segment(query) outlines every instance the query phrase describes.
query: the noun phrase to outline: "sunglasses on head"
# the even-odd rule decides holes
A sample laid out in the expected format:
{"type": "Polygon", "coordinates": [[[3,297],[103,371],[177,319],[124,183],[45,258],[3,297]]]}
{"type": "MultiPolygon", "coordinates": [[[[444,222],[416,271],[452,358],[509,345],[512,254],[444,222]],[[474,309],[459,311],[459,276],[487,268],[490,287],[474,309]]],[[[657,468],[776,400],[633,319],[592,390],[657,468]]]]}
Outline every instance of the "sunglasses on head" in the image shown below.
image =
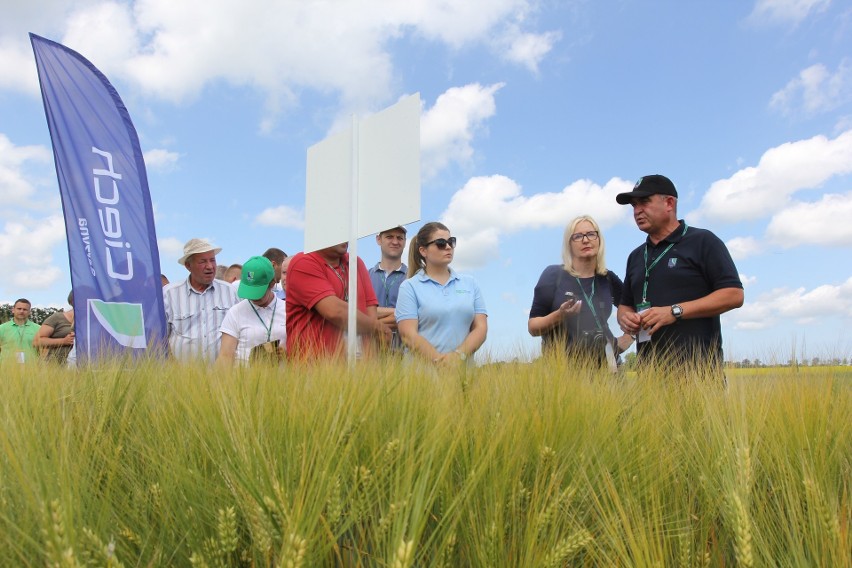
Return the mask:
{"type": "Polygon", "coordinates": [[[423,247],[427,247],[434,243],[439,249],[453,248],[454,249],[457,241],[456,237],[450,237],[449,239],[441,238],[436,239],[426,243],[423,247]]]}

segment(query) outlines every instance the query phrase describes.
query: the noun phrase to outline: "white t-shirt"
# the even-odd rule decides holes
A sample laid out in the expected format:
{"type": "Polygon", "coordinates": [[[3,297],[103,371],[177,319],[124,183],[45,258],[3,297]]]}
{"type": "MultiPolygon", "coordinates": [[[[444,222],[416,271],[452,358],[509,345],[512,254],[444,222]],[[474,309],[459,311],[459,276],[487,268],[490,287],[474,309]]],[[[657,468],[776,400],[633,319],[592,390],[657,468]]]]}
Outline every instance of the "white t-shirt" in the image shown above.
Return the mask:
{"type": "Polygon", "coordinates": [[[246,299],[242,300],[231,308],[226,315],[219,331],[238,339],[238,343],[235,355],[236,360],[242,362],[248,362],[252,348],[268,341],[280,340],[282,346],[285,345],[286,335],[286,303],[276,297],[267,307],[256,306],[246,299]],[[271,333],[268,332],[271,323],[271,333]]]}

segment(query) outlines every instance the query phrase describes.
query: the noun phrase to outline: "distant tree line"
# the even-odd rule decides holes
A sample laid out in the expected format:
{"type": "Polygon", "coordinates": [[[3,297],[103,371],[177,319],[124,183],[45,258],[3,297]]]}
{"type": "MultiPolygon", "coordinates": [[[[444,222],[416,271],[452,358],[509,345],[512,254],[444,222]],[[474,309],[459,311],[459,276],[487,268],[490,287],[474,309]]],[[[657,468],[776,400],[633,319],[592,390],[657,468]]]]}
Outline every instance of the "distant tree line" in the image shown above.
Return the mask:
{"type": "MultiPolygon", "coordinates": [[[[33,307],[30,316],[30,320],[40,325],[41,325],[48,316],[58,311],[62,311],[61,308],[53,307],[43,308],[33,307]]],[[[13,304],[7,304],[0,304],[0,323],[4,323],[12,319],[13,315],[13,304]]]]}
{"type": "Polygon", "coordinates": [[[763,362],[759,359],[744,359],[740,361],[732,361],[726,362],[726,366],[734,368],[755,368],[779,366],[788,366],[792,367],[801,366],[837,366],[850,364],[850,359],[837,357],[827,358],[814,357],[809,360],[805,359],[800,361],[796,359],[790,359],[785,363],[767,363],[763,362]]]}
{"type": "MultiPolygon", "coordinates": [[[[729,368],[758,368],[782,366],[788,366],[792,367],[801,366],[844,366],[852,364],[852,359],[836,357],[826,358],[814,357],[809,360],[805,360],[799,361],[795,359],[790,359],[785,363],[767,363],[757,358],[753,359],[746,358],[739,361],[726,361],[725,366],[729,368]]],[[[637,356],[635,352],[630,352],[624,356],[624,369],[629,371],[635,369],[637,356]]]]}

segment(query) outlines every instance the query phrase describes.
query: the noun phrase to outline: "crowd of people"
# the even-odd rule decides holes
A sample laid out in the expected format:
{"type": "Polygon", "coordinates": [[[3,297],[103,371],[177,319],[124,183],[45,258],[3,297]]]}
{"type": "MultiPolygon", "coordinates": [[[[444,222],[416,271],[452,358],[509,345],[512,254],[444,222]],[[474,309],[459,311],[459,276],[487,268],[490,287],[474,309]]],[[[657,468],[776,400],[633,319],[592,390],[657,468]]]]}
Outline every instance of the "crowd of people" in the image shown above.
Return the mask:
{"type": "MultiPolygon", "coordinates": [[[[630,192],[617,194],[616,202],[631,207],[637,227],[648,236],[628,257],[624,280],[606,267],[604,234],[594,219],[584,214],[567,223],[562,246],[562,263],[545,267],[535,287],[528,322],[529,334],[542,337],[543,353],[562,353],[616,371],[622,353],[636,341],[639,361],[694,363],[722,367],[721,313],[743,305],[743,287],[726,245],[710,231],[693,227],[677,217],[677,189],[665,175],[643,176],[630,192]],[[622,334],[616,338],[607,323],[614,307],[622,334]]],[[[170,283],[162,276],[170,356],[180,361],[201,360],[222,365],[249,365],[258,361],[309,360],[342,357],[346,350],[350,300],[348,242],[292,256],[275,247],[240,264],[217,265],[217,257],[222,249],[201,238],[186,242],[179,262],[188,272],[187,279],[170,283]]],[[[486,339],[488,313],[477,280],[452,268],[457,239],[442,223],[428,222],[411,238],[407,265],[401,261],[407,238],[406,227],[394,227],[375,235],[382,257],[369,271],[360,257],[357,261],[356,331],[358,356],[397,353],[438,366],[469,364],[486,339]]],[[[0,362],[13,358],[21,363],[40,358],[62,364],[74,346],[74,310],[53,313],[40,327],[29,320],[31,302],[21,298],[14,304],[12,320],[0,326],[0,362]]]]}

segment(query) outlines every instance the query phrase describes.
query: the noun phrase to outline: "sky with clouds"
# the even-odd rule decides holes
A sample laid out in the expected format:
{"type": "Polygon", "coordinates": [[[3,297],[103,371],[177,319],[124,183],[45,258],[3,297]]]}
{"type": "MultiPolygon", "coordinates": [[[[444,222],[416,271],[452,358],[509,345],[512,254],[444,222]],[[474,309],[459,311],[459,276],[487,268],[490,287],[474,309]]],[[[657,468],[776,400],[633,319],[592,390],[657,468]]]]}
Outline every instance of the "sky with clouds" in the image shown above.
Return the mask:
{"type": "MultiPolygon", "coordinates": [[[[490,334],[485,348],[499,358],[535,355],[539,343],[525,331],[533,289],[543,268],[559,262],[562,228],[577,214],[592,214],[604,228],[608,268],[623,276],[626,256],[644,240],[627,209],[613,199],[644,174],[663,173],[678,185],[680,215],[694,225],[711,229],[729,245],[745,285],[745,306],[722,317],[727,358],[786,361],[790,356],[852,357],[852,5],[836,0],[758,0],[750,2],[471,0],[464,2],[369,0],[330,2],[295,0],[243,3],[220,0],[36,0],[7,4],[0,27],[0,303],[25,295],[37,305],[61,305],[70,286],[64,227],[50,144],[28,31],[58,41],[88,57],[112,81],[130,111],[145,153],[163,271],[174,281],[187,273],[177,262],[186,239],[205,236],[223,247],[219,263],[241,262],[273,245],[293,253],[303,247],[306,150],[356,117],[379,111],[408,94],[421,93],[422,219],[444,221],[459,239],[455,267],[477,277],[488,305],[490,334]]],[[[361,240],[358,252],[370,266],[379,259],[374,240],[361,240]]]]}

